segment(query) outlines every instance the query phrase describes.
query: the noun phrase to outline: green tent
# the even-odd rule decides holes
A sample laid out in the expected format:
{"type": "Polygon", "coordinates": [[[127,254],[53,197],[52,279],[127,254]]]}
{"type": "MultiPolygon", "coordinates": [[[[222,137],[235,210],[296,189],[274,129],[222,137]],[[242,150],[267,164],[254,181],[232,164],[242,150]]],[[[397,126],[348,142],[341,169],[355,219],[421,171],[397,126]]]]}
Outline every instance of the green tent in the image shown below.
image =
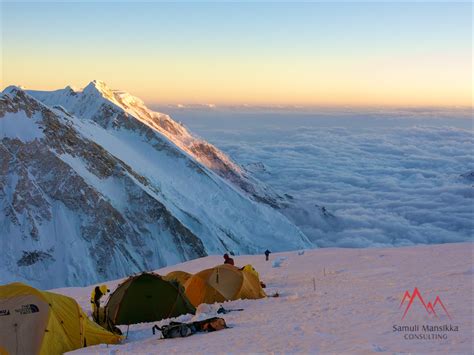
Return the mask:
{"type": "Polygon", "coordinates": [[[145,322],[152,322],[189,313],[195,314],[195,309],[191,304],[185,295],[183,287],[178,283],[164,280],[160,275],[152,273],[142,273],[142,274],[130,277],[118,287],[110,296],[105,309],[108,318],[113,325],[127,325],[145,322]]]}

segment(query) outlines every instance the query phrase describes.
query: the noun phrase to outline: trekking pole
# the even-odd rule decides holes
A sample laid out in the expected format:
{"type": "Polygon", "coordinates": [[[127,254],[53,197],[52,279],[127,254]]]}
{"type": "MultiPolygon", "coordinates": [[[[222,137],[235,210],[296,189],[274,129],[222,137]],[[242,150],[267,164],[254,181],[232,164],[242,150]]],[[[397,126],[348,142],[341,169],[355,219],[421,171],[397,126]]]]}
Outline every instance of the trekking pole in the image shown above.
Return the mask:
{"type": "Polygon", "coordinates": [[[315,279],[313,276],[313,290],[316,291],[316,288],[315,279]]]}
{"type": "Polygon", "coordinates": [[[125,339],[126,338],[127,340],[128,336],[129,330],[129,325],[127,325],[127,330],[125,339]]]}

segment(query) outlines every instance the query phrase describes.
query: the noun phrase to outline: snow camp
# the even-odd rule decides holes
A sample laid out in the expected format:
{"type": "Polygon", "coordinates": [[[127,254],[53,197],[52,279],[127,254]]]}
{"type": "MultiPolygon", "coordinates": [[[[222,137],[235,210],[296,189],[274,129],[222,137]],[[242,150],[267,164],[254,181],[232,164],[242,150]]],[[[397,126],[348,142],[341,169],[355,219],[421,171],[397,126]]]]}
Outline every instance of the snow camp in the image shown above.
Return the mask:
{"type": "Polygon", "coordinates": [[[364,355],[385,354],[474,355],[474,238],[473,1],[386,1],[262,1],[0,0],[0,355],[364,355]]]}
{"type": "MultiPolygon", "coordinates": [[[[471,346],[470,335],[472,312],[464,306],[470,302],[470,294],[463,291],[470,287],[473,272],[469,264],[473,249],[471,244],[462,243],[436,246],[425,246],[397,248],[345,249],[336,248],[274,253],[267,262],[264,255],[239,255],[234,257],[237,267],[251,264],[267,287],[264,292],[270,296],[278,293],[280,297],[270,297],[203,303],[197,306],[195,312],[157,321],[117,326],[123,332],[123,340],[117,345],[101,345],[75,350],[76,354],[108,354],[112,351],[137,354],[163,352],[195,353],[199,354],[218,353],[224,348],[240,354],[257,353],[264,347],[265,352],[289,353],[325,353],[335,351],[339,353],[402,352],[423,352],[427,349],[436,354],[439,344],[422,340],[403,341],[403,332],[393,332],[393,324],[399,324],[403,313],[400,302],[406,289],[411,292],[416,284],[427,302],[440,294],[452,318],[451,324],[459,328],[457,332],[448,332],[448,338],[442,346],[443,353],[469,353],[471,346]],[[227,326],[216,332],[191,331],[195,323],[216,317],[224,319],[227,326]],[[430,272],[436,276],[436,282],[426,280],[420,283],[426,273],[425,265],[431,265],[430,272]],[[165,338],[158,328],[168,332],[179,337],[165,338]],[[272,260],[283,259],[279,267],[272,266],[272,260]]],[[[214,269],[222,260],[222,256],[209,256],[156,270],[156,274],[165,275],[177,269],[193,275],[202,271],[214,269]]],[[[51,291],[74,298],[89,315],[90,295],[95,285],[84,287],[62,288],[51,291]]],[[[406,320],[416,323],[419,318],[428,324],[434,319],[426,318],[420,303],[414,305],[406,320]]],[[[111,294],[125,282],[126,278],[107,282],[111,294]]],[[[439,320],[433,324],[450,321],[442,312],[438,312],[439,320]]],[[[107,303],[106,296],[101,302],[104,307],[107,303]]]]}

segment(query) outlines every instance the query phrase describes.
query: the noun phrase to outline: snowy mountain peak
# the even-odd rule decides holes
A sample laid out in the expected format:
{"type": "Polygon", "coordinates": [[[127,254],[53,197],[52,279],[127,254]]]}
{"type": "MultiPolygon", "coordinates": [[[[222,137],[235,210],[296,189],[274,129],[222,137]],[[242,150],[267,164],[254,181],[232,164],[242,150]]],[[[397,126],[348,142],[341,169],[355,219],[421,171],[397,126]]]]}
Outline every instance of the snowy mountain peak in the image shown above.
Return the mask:
{"type": "Polygon", "coordinates": [[[105,82],[100,80],[93,80],[83,89],[85,90],[88,88],[94,88],[101,91],[111,91],[105,82]]]}
{"type": "Polygon", "coordinates": [[[17,87],[9,87],[0,98],[0,231],[0,243],[3,247],[4,257],[0,258],[0,283],[21,280],[43,287],[83,284],[125,275],[210,254],[231,251],[238,253],[259,253],[270,245],[274,251],[309,247],[310,243],[304,234],[285,217],[271,207],[263,185],[241,174],[237,165],[215,147],[193,136],[181,125],[166,115],[149,110],[131,95],[111,90],[97,82],[92,82],[84,91],[74,91],[68,88],[54,91],[25,91],[17,87]],[[115,103],[104,96],[113,95],[115,103]]]}
{"type": "Polygon", "coordinates": [[[7,87],[2,91],[2,94],[15,94],[19,91],[22,91],[22,88],[18,86],[12,85],[11,85],[7,87]]]}
{"type": "Polygon", "coordinates": [[[109,89],[105,82],[98,80],[93,80],[83,89],[82,93],[88,95],[99,95],[105,98],[114,102],[115,103],[114,95],[113,90],[109,89]]]}
{"type": "Polygon", "coordinates": [[[239,189],[250,195],[255,200],[277,207],[281,198],[259,182],[248,175],[245,171],[222,152],[212,145],[194,136],[181,124],[175,121],[168,115],[150,110],[142,100],[124,91],[110,89],[103,81],[93,80],[81,91],[72,91],[65,89],[54,91],[35,91],[29,90],[28,93],[48,106],[61,106],[66,112],[84,119],[92,120],[104,128],[111,130],[126,131],[137,136],[141,140],[151,143],[157,148],[169,145],[177,146],[181,152],[191,157],[195,161],[210,169],[239,189]]]}
{"type": "Polygon", "coordinates": [[[46,108],[46,106],[31,96],[21,87],[12,85],[7,87],[3,91],[0,95],[0,118],[8,113],[23,111],[26,113],[27,117],[31,117],[34,112],[46,108]]]}
{"type": "Polygon", "coordinates": [[[76,88],[69,85],[65,87],[64,90],[70,94],[76,94],[76,93],[78,90],[76,88]]]}

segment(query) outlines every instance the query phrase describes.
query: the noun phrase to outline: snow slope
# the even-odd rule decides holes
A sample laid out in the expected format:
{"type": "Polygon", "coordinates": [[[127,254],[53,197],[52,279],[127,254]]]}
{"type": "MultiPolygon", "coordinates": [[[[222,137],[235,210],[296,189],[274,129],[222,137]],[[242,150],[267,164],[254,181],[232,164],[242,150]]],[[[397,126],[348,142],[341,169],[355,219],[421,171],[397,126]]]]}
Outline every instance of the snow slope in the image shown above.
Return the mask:
{"type": "MultiPolygon", "coordinates": [[[[254,265],[267,285],[267,294],[279,292],[281,297],[258,300],[241,300],[225,303],[226,309],[245,308],[243,312],[233,312],[224,316],[231,329],[207,334],[199,334],[186,338],[161,340],[151,332],[152,324],[131,325],[128,339],[120,345],[106,347],[101,345],[76,351],[75,353],[106,354],[196,353],[200,354],[221,353],[346,353],[366,354],[382,352],[395,353],[472,354],[473,318],[472,296],[473,288],[473,243],[439,245],[380,249],[329,249],[305,250],[303,256],[296,252],[288,252],[271,255],[271,260],[284,259],[278,268],[272,268],[272,261],[265,262],[263,255],[235,257],[238,265],[250,263],[254,265]],[[457,332],[436,331],[435,334],[447,335],[447,339],[415,340],[403,339],[411,332],[394,332],[393,325],[450,325],[459,327],[457,332]],[[401,320],[406,304],[398,308],[406,289],[411,293],[416,286],[426,302],[433,301],[438,295],[451,315],[451,320],[437,305],[435,309],[439,318],[428,315],[419,302],[415,301],[405,319],[401,320]]],[[[157,270],[161,275],[173,270],[193,272],[221,263],[221,256],[210,256],[157,270]]],[[[82,288],[66,288],[53,291],[74,297],[84,309],[88,309],[91,286],[82,288]]],[[[219,304],[199,307],[197,316],[188,315],[179,317],[179,321],[188,321],[213,316],[219,304]]],[[[107,284],[112,289],[119,281],[112,281],[107,284]]],[[[167,319],[159,324],[168,324],[167,319]]]]}

